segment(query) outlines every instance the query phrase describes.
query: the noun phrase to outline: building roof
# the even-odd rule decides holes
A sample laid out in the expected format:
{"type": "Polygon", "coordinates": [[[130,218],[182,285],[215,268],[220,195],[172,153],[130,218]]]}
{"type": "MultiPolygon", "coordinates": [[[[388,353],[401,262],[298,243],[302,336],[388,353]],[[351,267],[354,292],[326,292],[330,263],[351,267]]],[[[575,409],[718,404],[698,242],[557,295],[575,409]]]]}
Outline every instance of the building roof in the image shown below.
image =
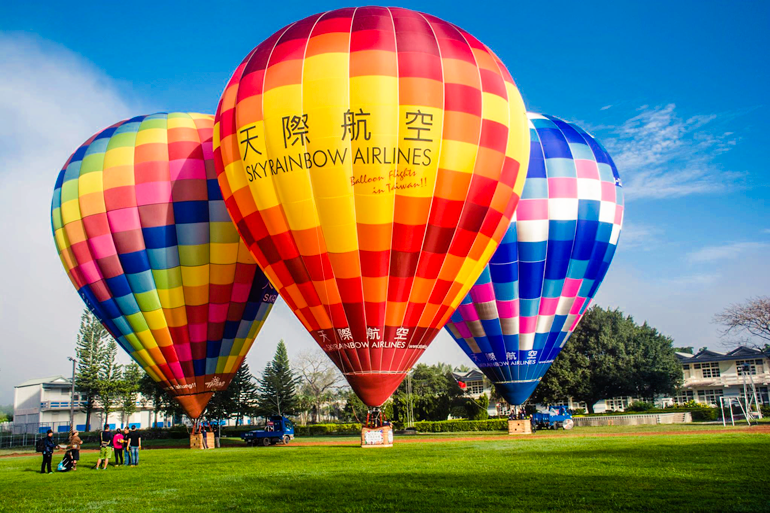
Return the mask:
{"type": "Polygon", "coordinates": [[[484,379],[484,375],[479,369],[474,369],[467,372],[454,372],[452,373],[455,379],[456,380],[465,382],[472,381],[481,381],[484,379]]]}
{"type": "Polygon", "coordinates": [[[65,385],[69,386],[72,380],[61,375],[42,378],[38,378],[29,380],[15,386],[15,388],[30,386],[43,385],[65,385]]]}
{"type": "Polygon", "coordinates": [[[725,353],[704,349],[694,355],[677,352],[676,354],[681,363],[699,363],[738,360],[763,357],[770,358],[770,351],[766,352],[743,346],[737,348],[725,353]]]}

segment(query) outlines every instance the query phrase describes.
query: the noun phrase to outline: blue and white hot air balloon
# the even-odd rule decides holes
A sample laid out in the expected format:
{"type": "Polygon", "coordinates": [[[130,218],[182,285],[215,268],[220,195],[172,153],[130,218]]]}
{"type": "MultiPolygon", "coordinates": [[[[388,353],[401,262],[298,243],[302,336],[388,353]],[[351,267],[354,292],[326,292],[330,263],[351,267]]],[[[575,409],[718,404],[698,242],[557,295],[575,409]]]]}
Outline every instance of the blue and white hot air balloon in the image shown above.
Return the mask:
{"type": "Polygon", "coordinates": [[[494,384],[498,392],[512,405],[520,405],[530,396],[551,364],[564,346],[594,297],[606,274],[615,252],[621,229],[624,211],[622,186],[617,170],[610,156],[597,140],[576,125],[552,116],[528,113],[531,137],[531,158],[521,200],[503,241],[478,280],[446,326],[455,340],[494,384]]]}

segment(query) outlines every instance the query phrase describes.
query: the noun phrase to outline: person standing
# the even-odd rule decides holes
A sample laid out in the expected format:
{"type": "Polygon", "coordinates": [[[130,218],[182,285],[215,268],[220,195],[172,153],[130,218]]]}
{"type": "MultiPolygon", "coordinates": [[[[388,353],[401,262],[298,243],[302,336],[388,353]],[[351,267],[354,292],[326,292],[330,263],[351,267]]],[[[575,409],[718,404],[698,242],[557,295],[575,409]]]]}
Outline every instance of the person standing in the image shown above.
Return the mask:
{"type": "Polygon", "coordinates": [[[129,433],[128,444],[128,448],[130,455],[131,466],[137,466],[138,462],[138,452],[141,448],[141,438],[140,434],[137,430],[135,425],[132,425],[129,433]]]}
{"type": "Polygon", "coordinates": [[[123,442],[125,454],[125,461],[124,466],[131,466],[131,455],[128,447],[129,439],[129,430],[127,426],[122,430],[123,438],[123,442]]]}
{"type": "Polygon", "coordinates": [[[105,424],[103,430],[100,434],[100,452],[95,469],[98,469],[103,461],[104,465],[103,469],[107,469],[108,462],[112,455],[113,450],[112,441],[113,436],[109,429],[109,424],[105,424]]]}
{"type": "Polygon", "coordinates": [[[72,470],[75,471],[77,470],[77,464],[80,458],[80,450],[82,443],[81,439],[78,431],[73,431],[70,436],[68,445],[70,450],[73,461],[73,466],[72,470]]]}
{"type": "Polygon", "coordinates": [[[52,461],[53,453],[56,447],[56,444],[53,439],[53,431],[49,429],[46,434],[46,437],[43,441],[42,454],[43,458],[41,466],[41,474],[52,474],[52,467],[51,465],[52,461]]]}
{"type": "Polygon", "coordinates": [[[124,448],[124,437],[120,429],[117,429],[115,434],[113,436],[113,445],[115,456],[114,466],[124,465],[124,460],[123,456],[124,448]]]}
{"type": "Polygon", "coordinates": [[[201,422],[199,426],[199,432],[202,438],[202,445],[203,449],[208,449],[207,438],[207,431],[205,422],[201,422]]]}

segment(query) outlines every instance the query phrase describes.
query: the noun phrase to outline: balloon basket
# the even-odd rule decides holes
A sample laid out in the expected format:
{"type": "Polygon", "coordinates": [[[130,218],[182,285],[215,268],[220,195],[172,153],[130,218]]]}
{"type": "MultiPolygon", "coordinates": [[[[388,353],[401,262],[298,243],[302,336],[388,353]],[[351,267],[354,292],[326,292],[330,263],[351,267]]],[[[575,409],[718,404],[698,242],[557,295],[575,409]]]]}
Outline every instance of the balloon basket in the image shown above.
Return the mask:
{"type": "Polygon", "coordinates": [[[521,420],[508,420],[508,434],[511,435],[532,434],[531,423],[530,419],[523,419],[521,420]]]}
{"type": "Polygon", "coordinates": [[[203,434],[200,433],[196,434],[190,434],[190,449],[204,449],[203,440],[203,436],[206,436],[206,441],[208,449],[215,448],[215,440],[214,433],[209,433],[203,434]]]}
{"type": "Polygon", "coordinates": [[[393,447],[393,431],[392,426],[388,425],[375,427],[363,427],[361,433],[361,448],[387,447],[393,447]]]}

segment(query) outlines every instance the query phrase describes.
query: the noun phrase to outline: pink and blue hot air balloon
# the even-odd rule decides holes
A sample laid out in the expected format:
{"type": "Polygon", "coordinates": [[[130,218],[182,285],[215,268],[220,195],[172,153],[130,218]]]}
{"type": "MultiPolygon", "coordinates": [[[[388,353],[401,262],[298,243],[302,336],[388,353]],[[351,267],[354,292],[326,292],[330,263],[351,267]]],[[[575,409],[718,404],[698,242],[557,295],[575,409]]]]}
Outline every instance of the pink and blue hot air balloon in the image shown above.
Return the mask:
{"type": "Polygon", "coordinates": [[[512,405],[520,405],[530,396],[551,364],[564,346],[594,297],[606,274],[615,252],[622,224],[624,208],[621,181],[612,159],[598,141],[579,127],[552,116],[528,113],[531,137],[531,157],[522,198],[503,241],[480,277],[446,326],[455,340],[494,384],[499,393],[512,405]]]}

